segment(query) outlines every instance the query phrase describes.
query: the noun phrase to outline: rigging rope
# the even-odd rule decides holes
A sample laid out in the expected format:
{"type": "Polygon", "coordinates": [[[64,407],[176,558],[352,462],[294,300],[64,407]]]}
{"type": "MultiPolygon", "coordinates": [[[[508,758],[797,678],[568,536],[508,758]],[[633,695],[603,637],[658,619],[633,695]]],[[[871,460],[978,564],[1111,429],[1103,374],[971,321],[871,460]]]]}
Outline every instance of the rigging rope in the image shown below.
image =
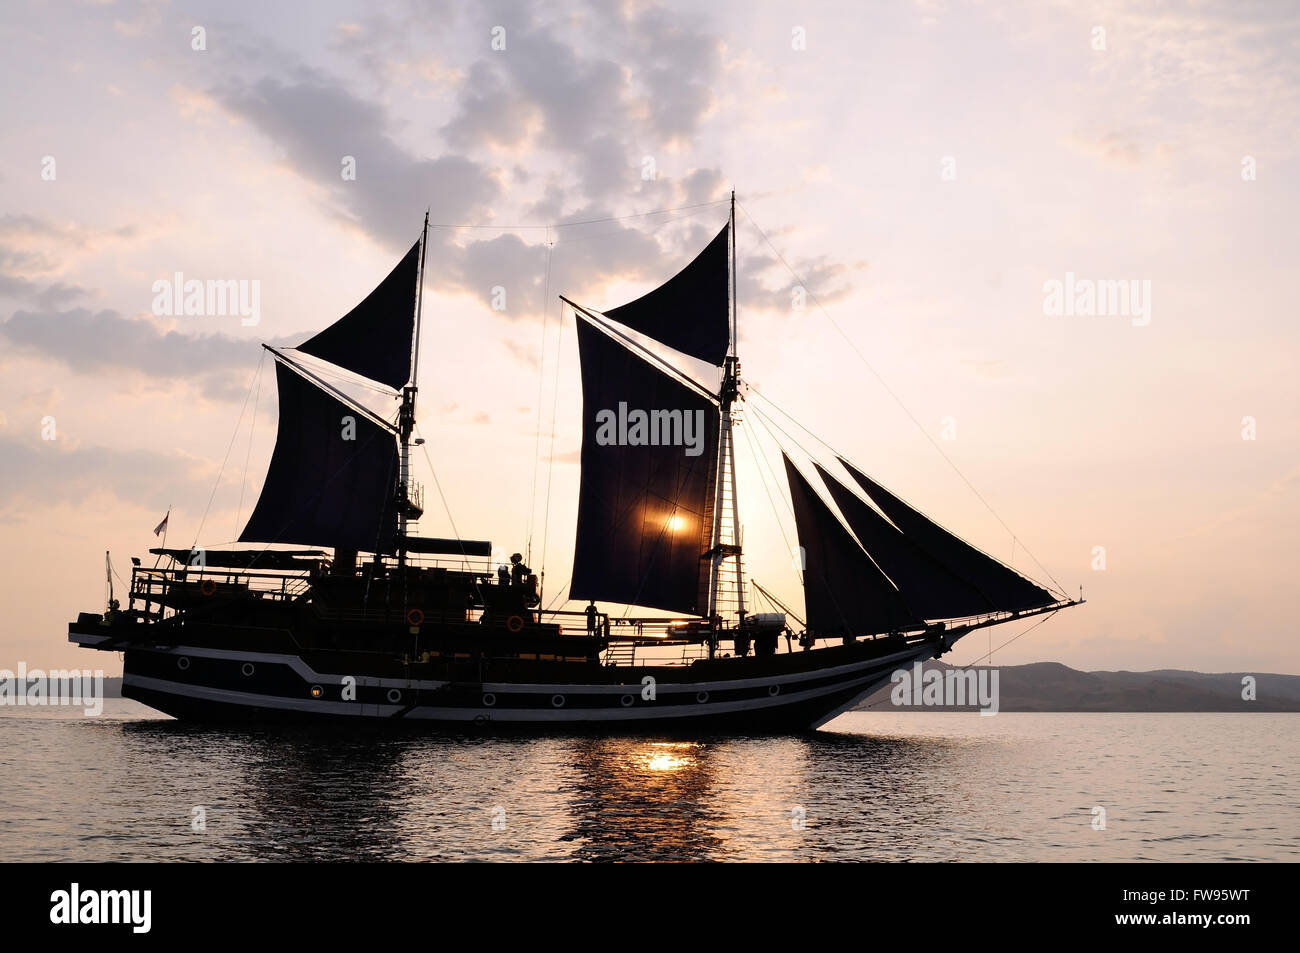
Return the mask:
{"type": "MultiPolygon", "coordinates": [[[[566,582],[554,599],[546,607],[545,612],[551,612],[557,602],[561,602],[560,595],[564,594],[568,589],[569,583],[566,582]]],[[[563,600],[563,602],[567,602],[569,600],[563,600]]]]}
{"type": "Polygon", "coordinates": [[[295,347],[282,347],[281,351],[293,351],[297,360],[301,366],[324,380],[362,388],[395,400],[400,399],[401,395],[385,385],[379,384],[351,371],[314,358],[295,347]],[[304,355],[308,357],[308,361],[303,359],[304,355]]]}
{"type": "Polygon", "coordinates": [[[899,396],[891,389],[880,374],[848,335],[831,316],[812,290],[808,289],[802,278],[789,263],[743,205],[737,202],[748,219],[777,258],[806,292],[818,309],[890,396],[917,427],[935,450],[968,487],[1012,538],[1013,544],[1018,541],[1020,546],[1033,561],[1052,581],[1059,592],[1064,593],[1064,589],[1046,567],[1042,564],[1016,535],[954,462],[942,449],[929,432],[910,411],[899,396]]]}
{"type": "MultiPolygon", "coordinates": [[[[1059,610],[1054,610],[1043,617],[1015,636],[998,646],[997,650],[992,650],[984,656],[964,665],[951,665],[952,669],[968,669],[978,665],[982,661],[991,658],[993,652],[1004,648],[1051,619],[1059,610]]],[[[874,708],[892,699],[887,697],[881,701],[874,703],[866,708],[874,708]]]]}
{"type": "Polygon", "coordinates": [[[217,490],[220,484],[224,469],[236,439],[253,390],[253,385],[260,375],[267,351],[263,350],[258,365],[250,382],[238,420],[211,492],[192,545],[191,550],[197,547],[197,543],[217,490]]]}
{"type": "Polygon", "coordinates": [[[545,345],[549,314],[549,285],[554,245],[548,231],[546,236],[547,256],[542,303],[542,311],[543,317],[539,350],[539,373],[535,435],[535,454],[529,518],[527,526],[527,551],[526,562],[531,562],[531,548],[535,524],[536,496],[540,458],[541,425],[545,375],[545,345]]]}
{"type": "MultiPolygon", "coordinates": [[[[768,465],[768,472],[771,472],[766,459],[759,451],[755,439],[751,437],[748,428],[740,427],[744,432],[746,440],[758,464],[760,480],[773,512],[788,553],[793,554],[796,549],[790,545],[789,537],[786,532],[782,517],[777,507],[765,473],[763,468],[768,465]]],[[[799,572],[791,561],[790,566],[795,575],[798,584],[802,589],[803,581],[799,576],[799,572]]],[[[772,472],[772,485],[776,486],[779,492],[780,484],[776,479],[775,473],[772,472]]],[[[785,502],[785,497],[778,492],[778,496],[785,502]]],[[[787,502],[787,509],[793,510],[787,502]]],[[[759,420],[760,425],[766,426],[759,420]]]]}
{"type": "Polygon", "coordinates": [[[1050,620],[1060,610],[1055,610],[1046,615],[1023,631],[997,647],[997,649],[991,649],[987,654],[963,667],[970,667],[977,664],[981,661],[991,658],[995,651],[999,651],[1030,632],[1034,629],[1050,620]]]}
{"type": "Polygon", "coordinates": [[[555,366],[556,381],[553,393],[552,414],[550,424],[550,443],[548,453],[548,471],[542,547],[542,556],[539,579],[539,583],[544,585],[544,579],[549,533],[549,516],[551,497],[551,489],[555,459],[554,452],[557,415],[558,411],[558,395],[560,387],[560,372],[563,353],[562,348],[564,323],[563,309],[561,309],[557,338],[555,366]]]}
{"type": "Polygon", "coordinates": [[[242,514],[242,503],[246,487],[246,477],[255,427],[257,411],[260,401],[260,388],[267,351],[263,349],[256,376],[256,392],[254,396],[253,413],[250,423],[250,428],[246,452],[246,458],[241,476],[239,501],[237,507],[235,526],[235,535],[238,536],[240,527],[240,518],[242,514]]]}
{"type": "Polygon", "coordinates": [[[423,452],[436,488],[438,492],[454,536],[461,550],[462,564],[468,567],[468,556],[464,551],[463,542],[457,528],[448,503],[433,465],[425,441],[413,420],[412,425],[418,439],[422,441],[419,445],[423,452]]]}

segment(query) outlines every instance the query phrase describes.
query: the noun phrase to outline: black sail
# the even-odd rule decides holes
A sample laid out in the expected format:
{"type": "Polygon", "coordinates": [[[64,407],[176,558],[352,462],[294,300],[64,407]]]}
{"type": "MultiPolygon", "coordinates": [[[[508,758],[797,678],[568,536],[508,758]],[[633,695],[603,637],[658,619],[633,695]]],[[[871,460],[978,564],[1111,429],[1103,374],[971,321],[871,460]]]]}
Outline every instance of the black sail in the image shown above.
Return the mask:
{"type": "Polygon", "coordinates": [[[954,573],[974,586],[999,610],[1012,611],[1035,608],[1057,602],[1058,598],[1010,568],[968,544],[908,505],[841,458],[841,462],[871,499],[905,536],[954,573]]]}
{"type": "Polygon", "coordinates": [[[570,597],[606,601],[696,615],[708,610],[701,602],[702,582],[709,564],[701,558],[710,545],[711,533],[708,516],[715,487],[719,428],[717,405],[655,367],[582,319],[577,324],[583,394],[583,435],[577,532],[570,597]],[[667,440],[650,444],[651,432],[634,426],[620,427],[620,420],[636,421],[634,411],[676,413],[681,424],[651,427],[657,437],[667,428],[667,440]],[[689,415],[691,446],[672,443],[674,433],[685,442],[689,415]]]}
{"type": "Polygon", "coordinates": [[[729,285],[728,224],[690,264],[662,285],[630,303],[605,311],[605,315],[672,348],[716,365],[723,364],[729,345],[729,285]]]}
{"type": "Polygon", "coordinates": [[[341,319],[300,345],[297,349],[399,390],[407,383],[410,373],[420,247],[418,241],[387,277],[359,304],[341,319]]]}
{"type": "Polygon", "coordinates": [[[856,494],[817,464],[816,469],[848,524],[864,548],[897,587],[909,606],[920,616],[930,620],[963,617],[991,612],[995,607],[977,588],[957,576],[904,535],[856,494]]]}
{"type": "Polygon", "coordinates": [[[285,543],[346,548],[367,552],[393,553],[396,530],[395,486],[398,474],[397,443],[393,434],[302,377],[284,364],[277,362],[279,418],[276,442],[262,494],[238,541],[245,542],[285,543]]]}
{"type": "Polygon", "coordinates": [[[810,631],[823,636],[872,634],[917,627],[922,624],[899,593],[789,459],[783,454],[800,546],[803,551],[803,572],[807,623],[810,631]]]}

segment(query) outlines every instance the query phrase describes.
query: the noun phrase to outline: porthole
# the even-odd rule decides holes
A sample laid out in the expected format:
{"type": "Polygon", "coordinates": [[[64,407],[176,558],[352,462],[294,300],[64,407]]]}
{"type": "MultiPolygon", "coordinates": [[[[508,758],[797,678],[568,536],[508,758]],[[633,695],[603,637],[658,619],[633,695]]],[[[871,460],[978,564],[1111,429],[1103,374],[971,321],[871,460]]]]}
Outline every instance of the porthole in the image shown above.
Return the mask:
{"type": "Polygon", "coordinates": [[[709,693],[706,691],[701,691],[697,694],[696,699],[698,703],[706,703],[709,699],[709,693]]]}
{"type": "Polygon", "coordinates": [[[621,703],[623,707],[631,707],[634,703],[634,696],[630,695],[626,695],[621,697],[621,703]]]}
{"type": "Polygon", "coordinates": [[[318,699],[323,696],[323,688],[319,685],[313,685],[310,689],[310,694],[312,698],[318,699]]]}
{"type": "Polygon", "coordinates": [[[400,702],[402,696],[400,690],[393,688],[388,691],[387,696],[389,703],[396,703],[400,702]]]}
{"type": "Polygon", "coordinates": [[[768,689],[769,696],[775,697],[780,693],[781,689],[779,685],[771,685],[768,689]]]}
{"type": "Polygon", "coordinates": [[[242,666],[241,669],[242,674],[246,677],[250,677],[254,674],[255,668],[253,664],[246,661],[242,666]]]}
{"type": "Polygon", "coordinates": [[[551,703],[554,708],[562,708],[565,704],[565,697],[560,694],[552,695],[551,703]]]}
{"type": "Polygon", "coordinates": [[[493,707],[496,703],[496,696],[492,693],[485,693],[482,697],[482,702],[485,707],[493,707]]]}
{"type": "Polygon", "coordinates": [[[177,663],[178,668],[183,671],[190,669],[190,658],[182,656],[178,658],[177,663]]]}

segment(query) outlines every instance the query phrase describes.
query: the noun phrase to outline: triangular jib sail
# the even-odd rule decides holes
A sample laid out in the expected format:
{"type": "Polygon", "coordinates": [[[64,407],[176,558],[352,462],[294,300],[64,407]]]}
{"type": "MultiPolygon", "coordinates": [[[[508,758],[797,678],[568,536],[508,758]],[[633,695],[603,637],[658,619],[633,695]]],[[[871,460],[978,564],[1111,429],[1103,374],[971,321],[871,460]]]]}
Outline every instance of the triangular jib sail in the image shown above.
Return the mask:
{"type": "Polygon", "coordinates": [[[994,611],[994,605],[974,586],[954,574],[915,543],[852,491],[818,464],[817,471],[847,523],[861,544],[896,586],[909,605],[921,617],[932,620],[972,616],[994,611]]]}
{"type": "Polygon", "coordinates": [[[1016,611],[1042,607],[1059,601],[1058,597],[1035,584],[1017,572],[968,544],[914,509],[847,462],[841,459],[841,463],[872,500],[905,537],[951,573],[977,589],[996,610],[1016,611]]]}
{"type": "Polygon", "coordinates": [[[923,624],[900,594],[820,497],[787,456],[783,453],[785,467],[800,547],[808,630],[819,636],[852,636],[877,634],[919,627],[923,624]]]}

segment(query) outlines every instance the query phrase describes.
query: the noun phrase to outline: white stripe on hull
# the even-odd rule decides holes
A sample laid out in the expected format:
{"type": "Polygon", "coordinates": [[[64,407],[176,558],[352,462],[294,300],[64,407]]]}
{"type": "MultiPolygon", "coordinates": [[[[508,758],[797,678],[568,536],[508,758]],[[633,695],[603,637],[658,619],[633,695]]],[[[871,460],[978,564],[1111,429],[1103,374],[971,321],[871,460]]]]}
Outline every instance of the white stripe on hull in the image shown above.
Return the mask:
{"type": "MultiPolygon", "coordinates": [[[[933,655],[933,646],[921,644],[877,658],[811,670],[756,677],[689,682],[656,682],[657,695],[685,694],[765,687],[775,684],[783,687],[805,681],[848,674],[866,667],[896,664],[910,664],[919,658],[928,658],[933,655]]],[[[182,646],[162,647],[151,645],[138,647],[125,644],[120,648],[172,655],[287,665],[307,683],[339,685],[345,675],[316,672],[298,655],[227,650],[182,646]]],[[[624,689],[639,693],[642,687],[640,676],[634,673],[659,667],[651,665],[627,669],[634,680],[625,682],[567,684],[547,683],[483,682],[481,689],[484,693],[502,694],[517,693],[602,694],[624,689]]],[[[357,686],[435,691],[448,685],[448,681],[372,677],[355,675],[357,686]]],[[[102,637],[93,642],[78,640],[80,644],[91,646],[108,637],[102,637]]]]}
{"type": "MultiPolygon", "coordinates": [[[[484,683],[482,692],[498,695],[498,704],[490,707],[388,704],[287,697],[212,687],[127,673],[122,684],[177,697],[244,707],[310,714],[358,717],[392,717],[403,711],[402,719],[504,725],[575,724],[670,721],[749,712],[772,712],[857,688],[854,697],[808,725],[819,727],[887,683],[896,663],[908,663],[933,656],[934,646],[920,643],[905,651],[874,659],[818,670],[764,678],[658,685],[656,695],[720,691],[767,686],[778,686],[778,694],[745,699],[653,706],[582,708],[506,708],[512,694],[539,694],[568,695],[617,692],[623,687],[639,695],[640,682],[625,685],[484,683]],[[784,686],[838,674],[848,677],[814,688],[786,692],[784,686]]],[[[340,678],[314,672],[300,657],[265,653],[174,647],[161,653],[260,662],[283,662],[309,682],[324,683],[340,678]]],[[[418,681],[357,678],[358,685],[435,691],[449,683],[439,681],[418,681]]]]}

